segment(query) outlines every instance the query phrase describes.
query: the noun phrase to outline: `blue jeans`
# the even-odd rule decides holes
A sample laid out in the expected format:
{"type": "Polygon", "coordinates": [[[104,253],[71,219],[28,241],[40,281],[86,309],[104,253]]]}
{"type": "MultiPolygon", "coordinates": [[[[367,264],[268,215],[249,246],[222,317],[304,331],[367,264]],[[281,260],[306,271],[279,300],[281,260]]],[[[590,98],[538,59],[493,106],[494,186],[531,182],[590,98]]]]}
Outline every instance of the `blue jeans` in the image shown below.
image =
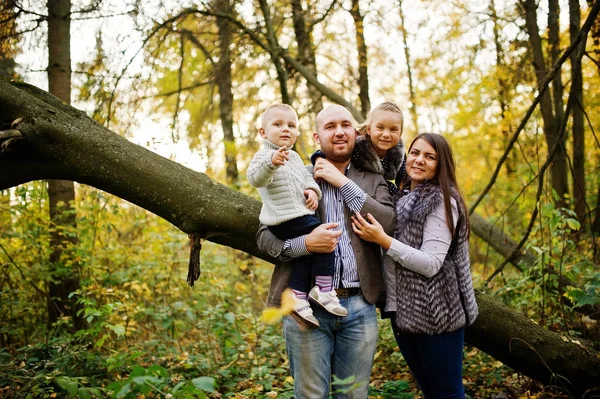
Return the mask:
{"type": "MultiPolygon", "coordinates": [[[[303,292],[308,293],[312,287],[311,284],[313,276],[333,276],[334,272],[335,252],[329,253],[315,253],[293,259],[293,270],[289,286],[293,289],[303,292]]],[[[320,220],[314,215],[305,215],[274,226],[269,226],[269,229],[278,239],[285,240],[301,236],[309,233],[321,224],[320,220]]]]}
{"type": "Polygon", "coordinates": [[[397,342],[405,360],[423,393],[426,399],[461,399],[465,397],[464,388],[462,381],[462,365],[464,338],[464,327],[457,330],[437,335],[413,334],[399,332],[392,319],[392,326],[397,342]]]}
{"type": "Polygon", "coordinates": [[[315,317],[319,320],[320,328],[311,330],[302,329],[295,320],[288,316],[284,319],[283,326],[291,372],[293,378],[296,399],[325,399],[329,398],[332,375],[341,380],[354,376],[354,381],[349,384],[336,384],[331,386],[331,395],[337,399],[367,399],[370,376],[378,334],[377,317],[374,305],[369,304],[361,294],[345,298],[340,298],[340,302],[349,312],[347,317],[335,316],[316,306],[313,309],[315,317]]]}

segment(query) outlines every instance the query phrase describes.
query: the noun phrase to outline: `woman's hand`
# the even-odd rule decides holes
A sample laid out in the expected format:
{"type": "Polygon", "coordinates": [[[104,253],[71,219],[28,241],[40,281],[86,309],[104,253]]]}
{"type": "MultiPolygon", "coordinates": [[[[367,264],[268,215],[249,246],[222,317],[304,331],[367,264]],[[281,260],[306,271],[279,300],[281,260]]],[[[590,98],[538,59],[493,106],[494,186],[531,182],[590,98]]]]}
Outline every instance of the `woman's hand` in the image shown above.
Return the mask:
{"type": "Polygon", "coordinates": [[[392,238],[386,234],[381,225],[369,212],[367,215],[367,221],[360,213],[356,212],[354,216],[352,216],[352,227],[355,233],[363,240],[376,243],[386,250],[388,250],[392,242],[392,238]]]}

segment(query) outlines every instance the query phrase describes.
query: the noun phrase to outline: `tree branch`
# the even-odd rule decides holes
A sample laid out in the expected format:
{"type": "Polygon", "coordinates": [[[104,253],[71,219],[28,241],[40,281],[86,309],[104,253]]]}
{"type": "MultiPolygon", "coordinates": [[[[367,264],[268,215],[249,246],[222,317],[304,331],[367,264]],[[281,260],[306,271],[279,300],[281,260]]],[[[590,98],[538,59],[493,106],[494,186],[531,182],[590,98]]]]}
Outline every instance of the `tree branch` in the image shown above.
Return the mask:
{"type": "Polygon", "coordinates": [[[498,163],[490,181],[477,199],[469,209],[469,213],[472,214],[476,208],[490,190],[495,183],[500,171],[519,135],[524,128],[534,111],[555,75],[559,72],[562,65],[577,48],[584,37],[587,38],[589,31],[600,10],[600,1],[596,1],[593,6],[584,24],[577,37],[557,61],[551,70],[540,85],[540,88],[538,93],[515,132],[511,138],[505,150],[498,163]]]}
{"type": "MultiPolygon", "coordinates": [[[[487,280],[488,283],[511,261],[513,257],[517,255],[527,240],[533,228],[537,216],[540,203],[540,199],[543,191],[544,173],[549,168],[556,153],[562,149],[562,143],[566,133],[567,123],[576,98],[575,86],[572,83],[567,104],[563,119],[560,127],[559,136],[554,145],[549,152],[546,161],[540,168],[538,174],[539,178],[536,196],[536,203],[534,208],[527,228],[525,233],[520,241],[511,253],[495,271],[491,274],[487,280]]],[[[586,41],[585,38],[576,59],[576,64],[580,65],[583,55],[586,41]]],[[[600,5],[600,1],[596,1],[596,5],[600,5]]],[[[587,38],[587,34],[584,36],[587,38]]]]}

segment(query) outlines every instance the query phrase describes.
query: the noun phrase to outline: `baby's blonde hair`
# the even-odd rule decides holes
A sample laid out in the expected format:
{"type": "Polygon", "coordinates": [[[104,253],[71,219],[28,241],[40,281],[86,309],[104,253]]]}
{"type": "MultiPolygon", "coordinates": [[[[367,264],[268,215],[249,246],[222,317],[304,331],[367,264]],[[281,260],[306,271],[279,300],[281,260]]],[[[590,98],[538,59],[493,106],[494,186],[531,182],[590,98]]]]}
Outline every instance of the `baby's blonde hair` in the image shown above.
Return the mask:
{"type": "Polygon", "coordinates": [[[378,105],[368,113],[366,121],[357,127],[357,133],[360,135],[366,135],[368,127],[372,124],[373,120],[372,119],[372,115],[376,112],[381,110],[395,113],[399,114],[401,121],[400,127],[402,133],[403,129],[403,125],[404,119],[403,114],[399,106],[392,102],[387,101],[378,105]]]}
{"type": "Polygon", "coordinates": [[[264,129],[268,121],[268,119],[272,110],[277,109],[285,110],[293,112],[296,118],[297,121],[298,119],[297,114],[294,108],[287,104],[281,103],[279,104],[275,104],[268,107],[263,113],[261,117],[261,127],[264,129]]]}

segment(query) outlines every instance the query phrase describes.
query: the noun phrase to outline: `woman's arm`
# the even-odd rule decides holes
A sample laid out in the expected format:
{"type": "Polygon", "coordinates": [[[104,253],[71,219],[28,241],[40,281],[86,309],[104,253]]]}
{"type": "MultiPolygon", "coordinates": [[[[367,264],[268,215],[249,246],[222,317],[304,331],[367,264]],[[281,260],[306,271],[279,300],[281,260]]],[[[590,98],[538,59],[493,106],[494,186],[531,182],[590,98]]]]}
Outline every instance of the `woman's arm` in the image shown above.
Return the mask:
{"type": "MultiPolygon", "coordinates": [[[[372,215],[368,214],[366,221],[358,212],[352,218],[354,232],[364,240],[376,243],[386,250],[388,255],[403,267],[429,278],[437,274],[441,267],[452,241],[452,236],[446,222],[445,209],[443,202],[427,217],[424,225],[423,240],[420,248],[413,248],[386,234],[380,224],[372,215]]],[[[455,226],[458,219],[458,210],[456,202],[453,198],[451,204],[455,226]]]]}
{"type": "MultiPolygon", "coordinates": [[[[387,254],[389,256],[402,266],[428,278],[435,276],[441,268],[452,241],[452,236],[447,224],[444,204],[442,202],[426,219],[423,230],[423,241],[421,247],[418,249],[411,247],[393,238],[387,254]]],[[[452,198],[451,203],[454,223],[456,228],[456,223],[458,219],[458,211],[456,201],[452,198]]]]}

